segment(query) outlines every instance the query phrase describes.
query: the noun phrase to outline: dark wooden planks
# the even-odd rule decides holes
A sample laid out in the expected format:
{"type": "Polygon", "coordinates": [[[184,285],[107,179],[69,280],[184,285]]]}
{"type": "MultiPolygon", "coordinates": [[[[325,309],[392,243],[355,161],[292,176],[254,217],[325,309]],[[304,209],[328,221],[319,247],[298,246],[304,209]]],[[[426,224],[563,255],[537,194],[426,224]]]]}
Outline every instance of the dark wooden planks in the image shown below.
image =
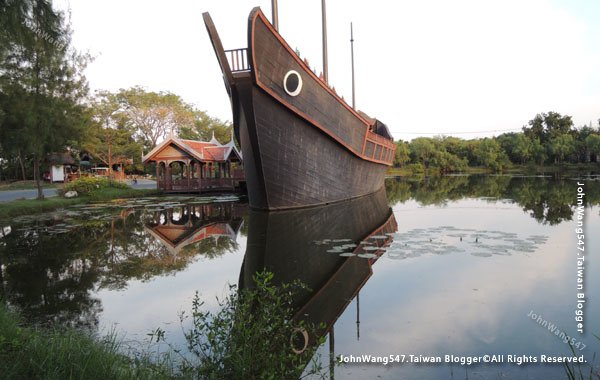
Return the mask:
{"type": "MultiPolygon", "coordinates": [[[[308,206],[334,202],[371,193],[382,187],[386,168],[385,165],[364,160],[351,153],[304,120],[298,117],[286,108],[255,87],[253,91],[254,125],[247,124],[247,128],[254,129],[257,139],[260,149],[254,149],[254,157],[258,153],[262,167],[268,209],[272,209],[308,206]]],[[[250,197],[251,207],[266,208],[256,206],[250,197]]],[[[247,172],[248,186],[252,183],[247,172]]]]}
{"type": "Polygon", "coordinates": [[[303,63],[299,62],[295,54],[289,51],[286,45],[273,34],[261,13],[255,19],[253,40],[251,41],[254,66],[255,80],[259,86],[276,97],[312,123],[359,154],[362,152],[362,146],[369,124],[357,114],[346,104],[322,83],[303,63]],[[291,70],[295,70],[301,75],[303,83],[302,91],[299,95],[294,97],[287,94],[283,87],[283,80],[286,73],[291,70]]]}

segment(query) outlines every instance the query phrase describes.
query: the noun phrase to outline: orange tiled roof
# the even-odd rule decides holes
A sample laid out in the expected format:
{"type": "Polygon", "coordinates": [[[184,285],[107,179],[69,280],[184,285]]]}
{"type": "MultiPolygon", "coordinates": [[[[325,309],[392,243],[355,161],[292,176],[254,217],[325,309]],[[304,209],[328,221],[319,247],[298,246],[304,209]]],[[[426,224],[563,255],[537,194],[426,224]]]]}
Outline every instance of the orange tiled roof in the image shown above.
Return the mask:
{"type": "Polygon", "coordinates": [[[228,158],[226,156],[229,151],[228,147],[216,145],[215,143],[190,140],[181,140],[183,143],[200,154],[205,160],[218,161],[224,161],[228,158]]]}
{"type": "Polygon", "coordinates": [[[185,150],[190,154],[198,159],[205,161],[226,161],[230,153],[233,151],[239,156],[241,155],[234,146],[232,142],[224,145],[221,144],[213,137],[210,142],[174,138],[170,137],[157,146],[143,158],[143,162],[146,162],[162,149],[169,144],[174,144],[185,150]]]}
{"type": "Polygon", "coordinates": [[[209,160],[220,161],[225,161],[226,159],[226,154],[228,153],[229,149],[228,147],[206,147],[203,152],[205,159],[209,160]]]}

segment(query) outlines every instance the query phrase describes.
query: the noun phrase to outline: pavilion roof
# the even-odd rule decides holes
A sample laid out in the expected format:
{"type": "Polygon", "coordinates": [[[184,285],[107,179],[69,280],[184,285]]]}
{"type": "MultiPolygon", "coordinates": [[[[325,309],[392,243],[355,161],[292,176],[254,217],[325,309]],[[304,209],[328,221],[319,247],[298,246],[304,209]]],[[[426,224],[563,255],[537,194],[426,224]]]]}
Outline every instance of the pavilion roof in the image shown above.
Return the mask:
{"type": "Polygon", "coordinates": [[[214,137],[208,142],[195,140],[181,139],[172,136],[166,139],[144,156],[142,160],[143,164],[154,160],[154,157],[169,146],[174,146],[188,154],[193,158],[203,162],[223,162],[228,160],[231,154],[235,154],[241,162],[242,156],[233,142],[233,140],[228,143],[223,145],[217,141],[214,137]]]}

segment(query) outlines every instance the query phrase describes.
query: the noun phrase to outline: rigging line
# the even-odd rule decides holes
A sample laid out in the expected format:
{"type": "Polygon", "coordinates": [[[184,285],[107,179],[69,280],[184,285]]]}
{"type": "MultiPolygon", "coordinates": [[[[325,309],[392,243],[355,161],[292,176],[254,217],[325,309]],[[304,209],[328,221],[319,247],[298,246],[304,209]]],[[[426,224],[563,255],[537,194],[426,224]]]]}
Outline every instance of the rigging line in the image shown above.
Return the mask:
{"type": "Polygon", "coordinates": [[[520,128],[514,128],[512,129],[488,130],[482,131],[473,131],[451,132],[446,132],[448,131],[440,132],[400,132],[398,133],[407,134],[429,134],[434,135],[455,134],[471,134],[480,133],[501,132],[518,131],[522,131],[522,129],[520,128]]]}

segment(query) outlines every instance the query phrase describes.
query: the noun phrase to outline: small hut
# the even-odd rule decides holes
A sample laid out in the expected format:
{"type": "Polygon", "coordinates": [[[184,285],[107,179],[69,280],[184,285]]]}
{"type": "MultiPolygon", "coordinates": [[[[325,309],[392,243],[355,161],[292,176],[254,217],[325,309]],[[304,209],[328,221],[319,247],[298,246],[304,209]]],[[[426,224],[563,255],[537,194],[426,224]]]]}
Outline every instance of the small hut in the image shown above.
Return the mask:
{"type": "Polygon", "coordinates": [[[245,181],[243,170],[242,156],[232,140],[228,143],[223,145],[215,138],[213,133],[212,139],[207,142],[169,137],[142,158],[142,163],[145,165],[151,162],[156,162],[156,176],[158,189],[168,192],[198,192],[214,190],[232,191],[241,186],[245,181]]]}
{"type": "Polygon", "coordinates": [[[50,167],[48,175],[49,174],[48,178],[51,183],[58,182],[68,182],[69,174],[77,172],[77,167],[76,163],[74,159],[67,151],[63,153],[52,153],[48,155],[47,160],[50,167]]]}

